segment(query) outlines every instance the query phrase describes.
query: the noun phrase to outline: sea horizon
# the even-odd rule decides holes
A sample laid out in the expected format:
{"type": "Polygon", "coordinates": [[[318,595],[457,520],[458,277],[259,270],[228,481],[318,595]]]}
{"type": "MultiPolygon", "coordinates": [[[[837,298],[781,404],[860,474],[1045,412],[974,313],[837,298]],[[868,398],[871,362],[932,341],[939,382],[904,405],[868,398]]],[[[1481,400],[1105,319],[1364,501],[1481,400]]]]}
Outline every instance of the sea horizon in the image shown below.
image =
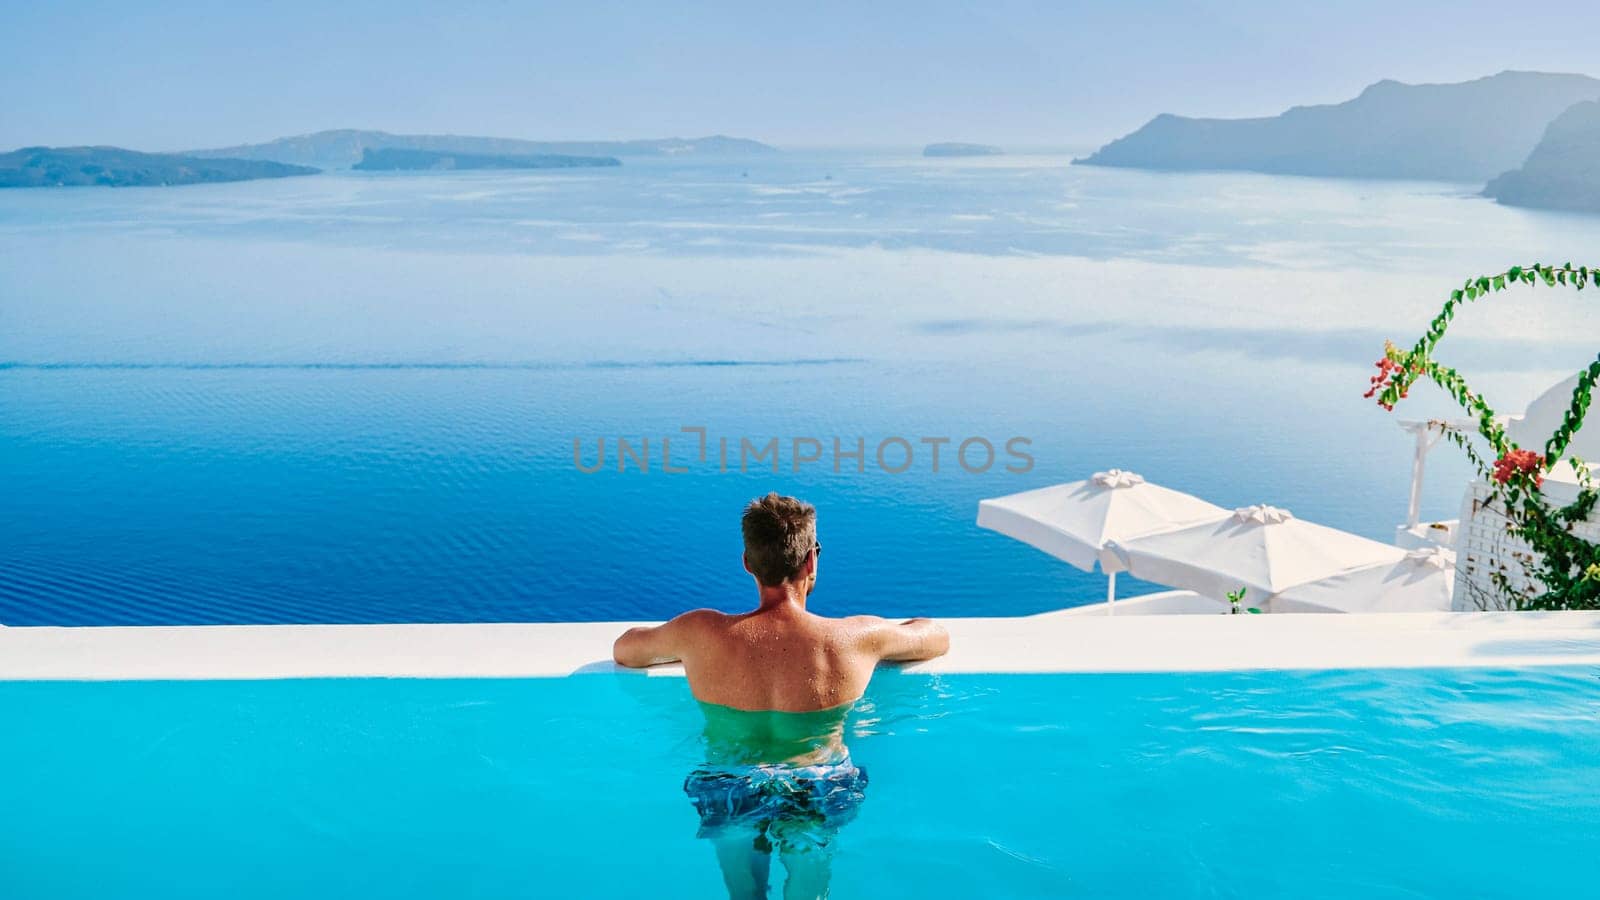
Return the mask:
{"type": "MultiPolygon", "coordinates": [[[[592,620],[661,618],[689,605],[736,609],[751,593],[738,561],[737,511],[748,498],[775,489],[816,502],[829,552],[817,610],[1002,616],[1098,601],[1102,580],[974,526],[977,500],[1121,467],[1228,507],[1270,502],[1313,520],[1385,541],[1404,515],[1411,439],[1360,396],[1385,338],[1411,342],[1462,278],[1594,245],[1600,219],[1500,207],[1454,182],[1359,181],[1233,173],[1167,173],[1068,165],[1067,154],[933,160],[907,152],[789,152],[757,159],[649,158],[603,172],[349,173],[228,185],[0,192],[0,397],[0,446],[16,499],[0,526],[0,624],[592,620]],[[577,440],[591,465],[598,439],[693,443],[695,427],[735,440],[903,441],[924,453],[903,473],[806,464],[738,471],[582,471],[573,459],[577,440]],[[1029,471],[930,469],[925,440],[971,440],[1028,440],[1029,471]]],[[[1464,315],[1440,355],[1469,364],[1511,411],[1587,358],[1566,300],[1535,297],[1514,302],[1560,312],[1555,319],[1478,307],[1464,315]]],[[[1428,474],[1425,515],[1454,518],[1467,471],[1441,457],[1428,474]]],[[[1427,398],[1410,415],[1450,408],[1427,398]]]]}

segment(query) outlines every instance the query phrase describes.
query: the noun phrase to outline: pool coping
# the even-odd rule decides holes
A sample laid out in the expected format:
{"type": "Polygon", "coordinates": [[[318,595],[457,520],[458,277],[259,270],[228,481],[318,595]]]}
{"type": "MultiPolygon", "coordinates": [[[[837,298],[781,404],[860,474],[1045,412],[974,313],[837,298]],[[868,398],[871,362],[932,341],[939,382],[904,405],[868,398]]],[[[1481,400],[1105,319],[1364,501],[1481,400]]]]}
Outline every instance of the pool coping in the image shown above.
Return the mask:
{"type": "MultiPolygon", "coordinates": [[[[1492,612],[1295,615],[1139,615],[1110,617],[1073,615],[1064,611],[1023,617],[946,619],[953,645],[946,658],[905,666],[906,671],[942,673],[1082,673],[1469,667],[1600,666],[1600,612],[1492,612]]],[[[578,623],[63,627],[0,627],[0,680],[258,680],[304,678],[538,678],[621,671],[610,661],[610,641],[633,622],[578,623]]],[[[649,669],[651,675],[682,675],[677,665],[649,669]]]]}

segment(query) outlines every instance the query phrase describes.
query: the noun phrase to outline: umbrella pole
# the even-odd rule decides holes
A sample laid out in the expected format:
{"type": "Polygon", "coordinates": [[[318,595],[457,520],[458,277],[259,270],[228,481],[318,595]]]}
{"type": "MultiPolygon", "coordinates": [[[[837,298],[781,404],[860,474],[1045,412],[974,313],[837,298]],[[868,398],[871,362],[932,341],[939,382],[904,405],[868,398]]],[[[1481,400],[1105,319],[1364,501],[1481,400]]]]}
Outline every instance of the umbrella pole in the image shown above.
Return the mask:
{"type": "Polygon", "coordinates": [[[1107,581],[1108,585],[1107,590],[1107,597],[1108,615],[1114,615],[1115,588],[1116,582],[1116,572],[1108,574],[1107,581]]]}

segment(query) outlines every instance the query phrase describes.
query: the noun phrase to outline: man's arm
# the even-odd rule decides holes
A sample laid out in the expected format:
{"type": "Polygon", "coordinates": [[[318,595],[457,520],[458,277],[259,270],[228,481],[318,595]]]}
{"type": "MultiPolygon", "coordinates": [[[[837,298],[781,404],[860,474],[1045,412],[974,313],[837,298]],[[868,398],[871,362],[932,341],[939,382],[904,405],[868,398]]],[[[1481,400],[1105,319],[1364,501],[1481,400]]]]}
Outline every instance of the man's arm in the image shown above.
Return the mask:
{"type": "Polygon", "coordinates": [[[680,661],[686,644],[707,614],[715,614],[708,610],[694,610],[680,615],[658,626],[640,626],[629,629],[615,641],[613,651],[614,662],[624,667],[639,668],[680,661]]]}
{"type": "Polygon", "coordinates": [[[944,655],[949,650],[949,634],[943,626],[928,618],[913,618],[897,624],[877,617],[862,617],[867,619],[866,645],[868,652],[876,655],[879,660],[905,662],[927,660],[944,655]]]}

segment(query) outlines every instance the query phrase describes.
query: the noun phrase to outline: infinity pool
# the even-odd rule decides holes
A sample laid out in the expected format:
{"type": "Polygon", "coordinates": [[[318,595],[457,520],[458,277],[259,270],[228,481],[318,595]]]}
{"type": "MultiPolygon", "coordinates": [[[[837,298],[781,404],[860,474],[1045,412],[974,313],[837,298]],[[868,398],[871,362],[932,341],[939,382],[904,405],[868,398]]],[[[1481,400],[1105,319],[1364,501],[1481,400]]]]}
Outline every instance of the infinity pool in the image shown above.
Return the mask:
{"type": "MultiPolygon", "coordinates": [[[[838,837],[834,897],[1533,897],[1592,893],[1600,813],[1600,669],[1569,667],[1527,671],[1445,670],[1129,675],[923,675],[883,672],[849,721],[848,744],[872,780],[859,816],[838,837]]],[[[699,714],[682,679],[602,674],[535,680],[328,680],[221,682],[0,683],[0,895],[10,900],[86,898],[304,898],[725,897],[710,848],[694,838],[696,816],[680,790],[685,774],[700,758],[699,714]]]]}

